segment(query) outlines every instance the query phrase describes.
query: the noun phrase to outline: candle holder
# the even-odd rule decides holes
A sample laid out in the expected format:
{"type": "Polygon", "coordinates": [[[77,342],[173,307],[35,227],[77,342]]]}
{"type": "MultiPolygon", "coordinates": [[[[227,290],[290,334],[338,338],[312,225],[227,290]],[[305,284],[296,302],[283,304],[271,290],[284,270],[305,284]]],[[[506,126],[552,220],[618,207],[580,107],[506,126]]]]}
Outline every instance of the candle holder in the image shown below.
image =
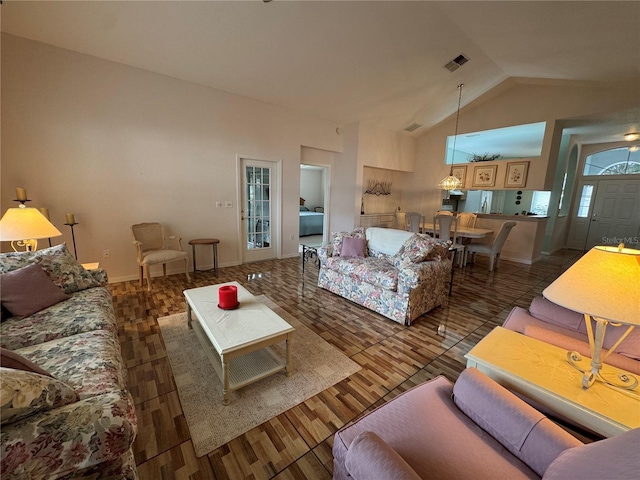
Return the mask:
{"type": "Polygon", "coordinates": [[[74,233],[74,226],[78,224],[78,223],[74,221],[73,223],[66,223],[64,224],[70,226],[71,230],[73,246],[75,259],[77,260],[78,259],[77,254],[75,238],[74,233]]]}
{"type": "Polygon", "coordinates": [[[12,201],[18,202],[22,205],[25,205],[26,202],[30,202],[32,200],[28,199],[24,199],[24,200],[19,199],[15,199],[12,201]]]}

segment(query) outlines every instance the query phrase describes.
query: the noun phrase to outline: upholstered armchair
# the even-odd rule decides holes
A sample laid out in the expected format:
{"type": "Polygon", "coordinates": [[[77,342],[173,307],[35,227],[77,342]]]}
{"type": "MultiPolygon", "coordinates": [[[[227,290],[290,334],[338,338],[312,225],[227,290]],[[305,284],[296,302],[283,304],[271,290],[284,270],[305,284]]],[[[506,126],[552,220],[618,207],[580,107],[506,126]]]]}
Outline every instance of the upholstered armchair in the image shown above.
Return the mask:
{"type": "Polygon", "coordinates": [[[184,261],[187,280],[190,281],[188,269],[188,253],[182,250],[181,238],[176,236],[171,236],[165,237],[163,226],[159,223],[143,223],[132,225],[131,227],[137,254],[137,260],[139,268],[139,274],[140,286],[143,286],[143,272],[147,279],[148,292],[151,290],[151,277],[149,269],[149,265],[162,264],[164,277],[166,274],[166,264],[177,261],[184,261]]]}

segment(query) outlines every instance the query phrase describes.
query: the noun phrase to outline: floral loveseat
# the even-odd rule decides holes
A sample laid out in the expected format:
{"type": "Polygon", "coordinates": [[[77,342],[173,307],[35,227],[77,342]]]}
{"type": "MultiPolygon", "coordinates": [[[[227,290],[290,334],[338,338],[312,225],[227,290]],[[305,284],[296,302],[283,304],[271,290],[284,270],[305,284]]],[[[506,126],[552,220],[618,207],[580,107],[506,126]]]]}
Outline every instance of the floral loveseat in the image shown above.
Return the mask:
{"type": "Polygon", "coordinates": [[[87,271],[70,255],[64,244],[39,251],[0,254],[0,277],[3,317],[0,327],[1,351],[0,405],[2,415],[0,475],[1,479],[78,478],[138,478],[131,448],[137,432],[134,404],[126,388],[126,373],[117,336],[115,316],[104,270],[87,271]]]}
{"type": "Polygon", "coordinates": [[[452,265],[449,259],[449,243],[435,240],[428,236],[394,229],[372,227],[367,229],[359,228],[351,232],[332,233],[332,243],[318,249],[318,256],[321,263],[318,282],[319,286],[374,311],[392,320],[409,326],[417,317],[446,302],[452,265]]]}

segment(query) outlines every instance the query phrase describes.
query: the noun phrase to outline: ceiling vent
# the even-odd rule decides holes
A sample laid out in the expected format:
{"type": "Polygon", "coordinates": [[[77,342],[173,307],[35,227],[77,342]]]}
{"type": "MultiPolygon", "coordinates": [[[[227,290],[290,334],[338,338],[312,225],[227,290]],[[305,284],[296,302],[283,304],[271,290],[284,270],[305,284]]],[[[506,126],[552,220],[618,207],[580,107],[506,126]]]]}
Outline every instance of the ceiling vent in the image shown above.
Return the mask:
{"type": "Polygon", "coordinates": [[[445,65],[446,70],[447,69],[451,72],[453,72],[463,65],[469,61],[469,58],[464,55],[465,54],[461,54],[445,65]]]}
{"type": "Polygon", "coordinates": [[[412,132],[421,127],[422,126],[421,124],[413,123],[412,124],[405,128],[404,131],[408,132],[412,132]]]}

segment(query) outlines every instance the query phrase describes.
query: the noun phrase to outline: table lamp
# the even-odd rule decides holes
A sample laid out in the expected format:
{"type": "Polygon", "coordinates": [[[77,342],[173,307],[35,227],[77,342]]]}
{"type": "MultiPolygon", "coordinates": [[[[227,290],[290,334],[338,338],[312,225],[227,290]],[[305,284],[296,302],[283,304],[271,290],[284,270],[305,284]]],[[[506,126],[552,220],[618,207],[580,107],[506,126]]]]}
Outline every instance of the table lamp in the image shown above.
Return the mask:
{"type": "Polygon", "coordinates": [[[591,352],[591,366],[585,368],[580,355],[576,352],[568,352],[567,361],[583,373],[582,387],[588,389],[597,379],[609,384],[632,390],[639,382],[631,374],[623,375],[614,378],[602,376],[602,364],[606,359],[640,322],[640,250],[625,248],[622,244],[617,247],[598,246],[593,248],[543,291],[543,297],[561,306],[584,314],[591,352]],[[607,325],[618,327],[625,325],[627,329],[617,342],[602,357],[602,349],[607,325]]]}
{"type": "Polygon", "coordinates": [[[17,247],[23,247],[28,251],[36,251],[38,239],[54,237],[62,235],[60,231],[36,208],[29,208],[22,204],[16,208],[9,208],[0,221],[0,241],[10,241],[14,251],[19,251],[17,247]]]}

